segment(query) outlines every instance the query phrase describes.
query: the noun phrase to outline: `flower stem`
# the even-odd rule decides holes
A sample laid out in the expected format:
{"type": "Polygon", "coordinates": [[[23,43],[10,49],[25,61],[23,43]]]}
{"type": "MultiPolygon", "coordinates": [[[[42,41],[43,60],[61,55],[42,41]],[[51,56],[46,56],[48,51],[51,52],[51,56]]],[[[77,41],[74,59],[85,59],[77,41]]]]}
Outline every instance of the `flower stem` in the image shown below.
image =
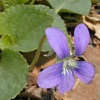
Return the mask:
{"type": "Polygon", "coordinates": [[[56,64],[63,62],[71,58],[74,58],[75,57],[74,53],[73,55],[68,56],[70,57],[64,58],[56,62],[56,64]]]}
{"type": "Polygon", "coordinates": [[[30,5],[33,5],[35,1],[36,0],[31,0],[30,5]]]}
{"type": "Polygon", "coordinates": [[[40,54],[42,47],[43,44],[46,38],[46,36],[44,34],[40,41],[38,47],[37,51],[33,60],[29,68],[29,69],[31,72],[34,68],[37,62],[40,55],[40,54]]]}
{"type": "Polygon", "coordinates": [[[67,35],[68,42],[68,46],[70,50],[70,55],[73,55],[74,53],[73,49],[73,45],[71,41],[71,36],[69,35],[67,35]]]}

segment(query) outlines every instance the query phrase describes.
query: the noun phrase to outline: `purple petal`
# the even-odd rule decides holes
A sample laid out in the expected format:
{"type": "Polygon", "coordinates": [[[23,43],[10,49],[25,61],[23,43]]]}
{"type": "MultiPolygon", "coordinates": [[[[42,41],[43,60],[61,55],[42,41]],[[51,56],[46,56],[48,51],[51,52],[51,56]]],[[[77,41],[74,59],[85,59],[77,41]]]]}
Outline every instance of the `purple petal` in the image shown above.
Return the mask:
{"type": "Polygon", "coordinates": [[[78,56],[80,56],[86,49],[90,41],[90,37],[88,29],[84,24],[80,24],[76,26],[74,33],[74,37],[75,49],[75,54],[78,56]]]}
{"type": "Polygon", "coordinates": [[[74,87],[75,81],[72,71],[68,71],[70,72],[65,74],[66,75],[62,74],[62,81],[59,83],[58,88],[59,92],[62,94],[63,94],[68,91],[72,89],[74,87]]]}
{"type": "Polygon", "coordinates": [[[52,27],[48,28],[47,28],[45,32],[49,43],[52,48],[56,53],[60,59],[64,58],[70,55],[70,52],[69,51],[67,39],[65,35],[60,29],[52,27]]]}
{"type": "Polygon", "coordinates": [[[85,83],[89,84],[92,80],[94,76],[95,72],[95,70],[93,66],[89,63],[84,61],[78,61],[77,64],[78,64],[78,68],[75,69],[74,72],[77,77],[82,81],[85,83]]]}
{"type": "Polygon", "coordinates": [[[57,85],[58,85],[61,80],[61,72],[62,68],[61,70],[62,66],[62,63],[58,63],[60,64],[56,64],[49,67],[43,70],[38,77],[37,84],[42,88],[51,88],[57,85]]]}

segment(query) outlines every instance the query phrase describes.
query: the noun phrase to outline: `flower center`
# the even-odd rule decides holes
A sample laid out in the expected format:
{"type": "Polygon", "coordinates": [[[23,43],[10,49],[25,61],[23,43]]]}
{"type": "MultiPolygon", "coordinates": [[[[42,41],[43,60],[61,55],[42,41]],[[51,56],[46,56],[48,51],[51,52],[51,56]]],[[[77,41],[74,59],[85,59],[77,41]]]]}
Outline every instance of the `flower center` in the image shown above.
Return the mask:
{"type": "Polygon", "coordinates": [[[71,58],[69,59],[64,61],[63,63],[63,67],[62,72],[64,75],[70,71],[70,69],[74,69],[77,68],[77,64],[76,61],[71,58]]]}

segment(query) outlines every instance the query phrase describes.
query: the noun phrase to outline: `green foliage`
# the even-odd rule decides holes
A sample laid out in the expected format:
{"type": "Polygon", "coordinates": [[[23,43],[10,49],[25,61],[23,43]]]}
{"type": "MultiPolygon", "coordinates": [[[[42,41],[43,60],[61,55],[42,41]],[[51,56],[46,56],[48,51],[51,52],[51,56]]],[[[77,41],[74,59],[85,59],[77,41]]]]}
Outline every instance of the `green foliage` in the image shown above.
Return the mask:
{"type": "Polygon", "coordinates": [[[91,0],[91,1],[93,4],[96,3],[100,3],[100,0],[91,0]]]}
{"type": "Polygon", "coordinates": [[[28,1],[30,0],[0,0],[0,5],[4,7],[5,8],[9,8],[7,7],[14,6],[19,4],[23,4],[27,2],[28,1]]]}
{"type": "Polygon", "coordinates": [[[89,0],[47,0],[50,4],[55,10],[57,12],[62,11],[67,12],[65,11],[69,11],[80,14],[86,14],[84,15],[88,14],[91,6],[91,1],[89,0]]]}
{"type": "Polygon", "coordinates": [[[40,9],[42,11],[48,12],[48,15],[49,13],[52,17],[53,15],[54,20],[52,24],[51,23],[52,27],[56,27],[64,31],[65,33],[66,31],[66,27],[64,21],[54,10],[49,8],[49,7],[42,5],[35,5],[36,10],[37,9],[40,9]]]}
{"type": "Polygon", "coordinates": [[[48,14],[46,14],[48,13],[42,10],[36,9],[32,6],[19,5],[17,6],[13,6],[8,9],[7,8],[4,12],[0,13],[0,35],[2,35],[1,39],[0,40],[0,47],[1,49],[8,48],[18,51],[27,52],[27,51],[31,51],[37,49],[39,42],[41,38],[44,34],[45,29],[50,26],[51,26],[51,25],[53,21],[53,17],[48,14]]]}
{"type": "MultiPolygon", "coordinates": [[[[63,20],[61,18],[54,10],[49,8],[49,7],[42,5],[35,5],[36,10],[37,9],[40,9],[42,11],[48,12],[48,15],[49,13],[52,17],[53,15],[54,20],[52,24],[51,23],[52,27],[56,27],[60,29],[66,33],[67,33],[65,24],[63,20]]],[[[50,51],[51,50],[48,43],[47,44],[47,40],[44,44],[42,49],[48,51],[50,51]]]]}
{"type": "Polygon", "coordinates": [[[22,55],[17,52],[10,50],[6,50],[8,49],[4,50],[3,50],[0,56],[1,56],[0,61],[0,100],[11,100],[9,99],[13,98],[22,90],[26,83],[26,78],[28,70],[27,69],[28,66],[25,60],[22,56],[22,55]]]}

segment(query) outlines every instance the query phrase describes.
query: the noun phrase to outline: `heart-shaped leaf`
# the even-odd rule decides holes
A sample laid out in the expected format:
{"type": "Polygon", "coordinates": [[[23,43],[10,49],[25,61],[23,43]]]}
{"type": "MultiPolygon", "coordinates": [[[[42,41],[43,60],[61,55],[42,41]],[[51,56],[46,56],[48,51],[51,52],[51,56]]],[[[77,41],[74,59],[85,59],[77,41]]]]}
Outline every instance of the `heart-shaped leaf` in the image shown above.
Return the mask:
{"type": "Polygon", "coordinates": [[[6,50],[8,49],[4,50],[3,50],[0,56],[1,57],[0,60],[0,100],[11,100],[9,99],[13,98],[22,90],[26,83],[26,78],[28,70],[27,69],[28,66],[25,60],[22,56],[22,55],[17,52],[10,50],[6,50]]]}
{"type": "Polygon", "coordinates": [[[9,8],[7,7],[14,6],[19,4],[23,4],[27,2],[28,1],[30,0],[0,0],[0,5],[4,7],[5,8],[9,8]]]}
{"type": "Polygon", "coordinates": [[[62,11],[66,12],[67,11],[68,12],[69,11],[80,14],[88,14],[90,10],[91,4],[91,0],[47,0],[50,4],[55,10],[57,12],[62,11]]]}
{"type": "Polygon", "coordinates": [[[31,7],[29,6],[23,5],[20,5],[11,7],[10,8],[5,10],[4,12],[0,13],[0,35],[2,35],[0,42],[0,47],[1,49],[8,48],[13,49],[17,51],[27,52],[30,51],[37,49],[38,45],[40,40],[44,34],[46,28],[50,26],[51,26],[51,25],[53,21],[53,17],[51,16],[46,12],[42,10],[37,9],[32,6],[31,7]]]}
{"type": "MultiPolygon", "coordinates": [[[[56,27],[60,29],[64,32],[67,33],[66,27],[63,19],[61,19],[61,18],[54,10],[49,8],[49,7],[42,5],[35,5],[36,10],[37,9],[40,9],[42,11],[48,12],[49,15],[53,16],[54,20],[52,24],[51,23],[52,27],[56,27]]],[[[50,51],[51,50],[48,43],[46,42],[48,41],[46,41],[43,46],[42,49],[43,50],[50,51]]]]}

